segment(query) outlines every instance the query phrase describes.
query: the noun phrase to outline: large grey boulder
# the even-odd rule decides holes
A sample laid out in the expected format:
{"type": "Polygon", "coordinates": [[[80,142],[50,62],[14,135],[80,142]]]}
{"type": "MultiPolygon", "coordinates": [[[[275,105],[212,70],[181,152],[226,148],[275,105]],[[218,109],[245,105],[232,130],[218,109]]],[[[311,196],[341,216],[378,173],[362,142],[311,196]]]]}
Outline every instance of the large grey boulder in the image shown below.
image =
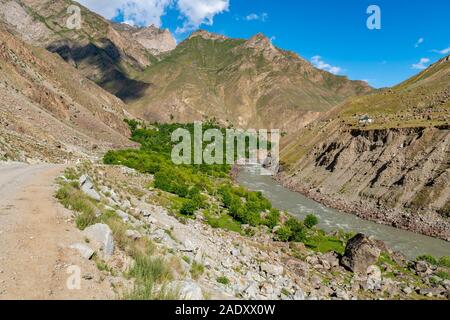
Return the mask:
{"type": "Polygon", "coordinates": [[[94,185],[90,177],[86,175],[84,175],[79,178],[79,182],[81,190],[84,193],[89,197],[94,200],[99,201],[101,200],[101,197],[94,188],[94,185]]]}
{"type": "Polygon", "coordinates": [[[369,266],[374,265],[377,261],[380,255],[381,251],[376,243],[368,237],[363,234],[358,234],[349,240],[346,247],[345,252],[341,260],[341,265],[350,270],[356,273],[363,274],[367,274],[367,270],[369,266]]]}
{"type": "Polygon", "coordinates": [[[114,241],[112,232],[108,225],[104,224],[96,224],[86,228],[83,232],[86,237],[96,245],[98,249],[102,250],[103,254],[107,256],[111,256],[114,251],[114,241]]]}

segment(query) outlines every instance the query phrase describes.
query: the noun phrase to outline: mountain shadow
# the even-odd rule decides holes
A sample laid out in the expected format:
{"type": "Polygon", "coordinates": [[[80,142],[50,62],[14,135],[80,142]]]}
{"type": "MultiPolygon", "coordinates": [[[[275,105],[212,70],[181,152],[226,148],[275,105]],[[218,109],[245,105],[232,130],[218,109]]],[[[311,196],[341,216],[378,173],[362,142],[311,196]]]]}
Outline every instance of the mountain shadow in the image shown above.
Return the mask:
{"type": "Polygon", "coordinates": [[[131,65],[123,60],[123,53],[108,39],[103,38],[95,43],[90,42],[86,45],[82,46],[71,40],[60,40],[52,43],[46,48],[51,52],[56,53],[67,62],[71,64],[78,69],[89,79],[93,81],[106,90],[115,95],[124,101],[130,101],[142,97],[145,91],[150,85],[149,83],[138,81],[130,78],[126,69],[137,69],[141,72],[137,62],[131,65]]]}

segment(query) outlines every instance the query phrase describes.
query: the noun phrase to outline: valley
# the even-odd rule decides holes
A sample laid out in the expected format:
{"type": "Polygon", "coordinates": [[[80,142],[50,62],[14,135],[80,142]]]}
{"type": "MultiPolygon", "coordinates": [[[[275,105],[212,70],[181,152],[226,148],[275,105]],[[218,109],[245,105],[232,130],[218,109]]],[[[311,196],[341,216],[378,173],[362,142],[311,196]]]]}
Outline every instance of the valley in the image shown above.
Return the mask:
{"type": "MultiPolygon", "coordinates": [[[[297,54],[274,45],[273,39],[259,32],[247,38],[234,38],[198,29],[178,43],[171,31],[151,25],[140,27],[110,21],[71,0],[0,0],[0,299],[18,299],[229,300],[365,300],[386,299],[399,300],[450,300],[450,56],[444,56],[412,77],[390,88],[373,89],[368,83],[332,73],[297,54]],[[242,159],[235,152],[221,164],[188,161],[176,164],[171,156],[176,144],[171,133],[182,128],[191,137],[201,121],[201,132],[212,128],[225,135],[226,129],[273,129],[281,131],[279,166],[273,176],[260,176],[250,169],[233,163],[242,159]],[[78,5],[84,21],[79,29],[66,28],[67,6],[78,5]]],[[[190,141],[186,143],[202,154],[209,141],[190,141]]],[[[265,152],[266,164],[273,157],[265,152]]],[[[196,159],[194,151],[186,159],[196,159]]]]}

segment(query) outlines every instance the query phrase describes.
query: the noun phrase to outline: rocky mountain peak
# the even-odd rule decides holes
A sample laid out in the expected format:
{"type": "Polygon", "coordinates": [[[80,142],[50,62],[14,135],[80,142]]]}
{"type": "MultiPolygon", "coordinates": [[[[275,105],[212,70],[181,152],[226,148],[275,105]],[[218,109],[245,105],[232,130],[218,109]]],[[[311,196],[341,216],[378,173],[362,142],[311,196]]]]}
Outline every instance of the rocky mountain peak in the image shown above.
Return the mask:
{"type": "Polygon", "coordinates": [[[133,38],[141,45],[152,53],[152,54],[157,55],[173,50],[177,44],[175,39],[171,33],[168,29],[161,29],[153,25],[146,27],[140,28],[121,23],[122,24],[114,24],[114,28],[119,31],[126,33],[133,38]]]}
{"type": "Polygon", "coordinates": [[[202,37],[203,39],[210,40],[223,40],[221,41],[228,39],[227,37],[222,35],[209,32],[205,30],[201,30],[201,29],[194,32],[190,35],[189,39],[191,39],[195,37],[202,37]]]}

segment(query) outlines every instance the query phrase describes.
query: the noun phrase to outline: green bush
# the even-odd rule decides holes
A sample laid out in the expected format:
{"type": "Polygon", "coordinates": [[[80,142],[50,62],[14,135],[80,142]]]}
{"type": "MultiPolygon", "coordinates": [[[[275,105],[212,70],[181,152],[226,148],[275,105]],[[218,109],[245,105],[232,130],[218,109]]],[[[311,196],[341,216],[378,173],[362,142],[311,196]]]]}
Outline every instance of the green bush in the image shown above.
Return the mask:
{"type": "Polygon", "coordinates": [[[268,229],[272,229],[277,225],[278,225],[280,217],[280,212],[276,209],[272,209],[268,215],[266,217],[263,222],[263,224],[270,228],[268,229]]]}
{"type": "Polygon", "coordinates": [[[290,228],[286,226],[283,226],[276,231],[276,235],[278,240],[284,242],[289,242],[292,237],[293,234],[290,228]]]}
{"type": "Polygon", "coordinates": [[[312,214],[310,214],[306,216],[304,220],[304,225],[309,229],[310,229],[318,224],[319,222],[318,218],[314,215],[312,214]]]}
{"type": "Polygon", "coordinates": [[[291,217],[286,221],[285,226],[289,228],[291,230],[292,234],[291,239],[290,237],[289,241],[297,242],[301,242],[305,241],[306,237],[306,232],[304,224],[299,220],[295,218],[291,217]]]}
{"type": "Polygon", "coordinates": [[[193,216],[195,212],[198,208],[197,203],[192,200],[186,200],[188,201],[184,202],[180,210],[180,213],[183,215],[189,216],[193,216]]]}
{"type": "Polygon", "coordinates": [[[221,284],[225,285],[229,285],[230,284],[230,280],[225,276],[221,276],[217,278],[216,281],[221,284]]]}

